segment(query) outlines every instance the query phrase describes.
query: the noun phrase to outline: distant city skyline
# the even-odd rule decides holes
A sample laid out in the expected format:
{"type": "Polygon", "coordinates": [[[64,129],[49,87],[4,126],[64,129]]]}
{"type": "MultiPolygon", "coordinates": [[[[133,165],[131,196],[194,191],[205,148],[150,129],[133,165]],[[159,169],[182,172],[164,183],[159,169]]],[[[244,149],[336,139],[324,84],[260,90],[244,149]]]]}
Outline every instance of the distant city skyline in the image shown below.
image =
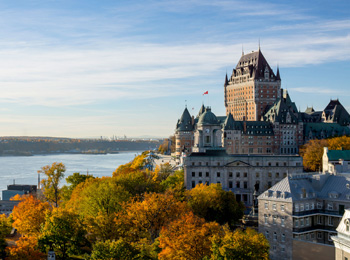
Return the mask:
{"type": "Polygon", "coordinates": [[[350,69],[350,2],[318,0],[304,1],[231,1],[227,0],[209,1],[111,1],[46,1],[36,0],[0,1],[0,136],[41,136],[74,137],[124,136],[133,137],[145,136],[166,137],[174,133],[176,121],[181,115],[186,104],[191,114],[196,115],[203,103],[212,107],[212,111],[217,115],[225,115],[223,84],[226,72],[230,76],[242,53],[242,48],[245,53],[257,50],[260,42],[261,50],[274,71],[279,65],[282,82],[281,87],[287,90],[299,110],[304,111],[308,105],[322,111],[330,100],[338,98],[345,108],[350,112],[350,97],[348,76],[350,69]],[[209,95],[202,95],[207,90],[209,95]]]}

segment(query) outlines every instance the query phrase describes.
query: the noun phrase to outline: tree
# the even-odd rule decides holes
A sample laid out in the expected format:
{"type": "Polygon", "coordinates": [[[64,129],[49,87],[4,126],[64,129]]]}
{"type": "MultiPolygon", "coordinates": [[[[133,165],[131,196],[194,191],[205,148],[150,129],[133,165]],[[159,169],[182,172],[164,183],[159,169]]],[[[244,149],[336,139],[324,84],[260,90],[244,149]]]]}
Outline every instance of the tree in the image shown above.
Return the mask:
{"type": "Polygon", "coordinates": [[[189,211],[186,203],[180,202],[175,199],[173,195],[168,194],[146,193],[142,199],[143,200],[133,200],[124,204],[123,206],[123,210],[116,214],[116,223],[121,236],[133,242],[138,241],[145,238],[149,243],[153,243],[159,235],[161,228],[167,225],[171,221],[178,218],[185,213],[189,211]]]}
{"type": "Polygon", "coordinates": [[[164,190],[173,194],[178,200],[183,201],[185,200],[185,195],[184,176],[184,171],[182,170],[177,170],[179,171],[175,171],[175,173],[169,176],[164,180],[160,183],[164,190]]]}
{"type": "Polygon", "coordinates": [[[91,239],[109,240],[115,239],[117,235],[114,222],[115,214],[122,209],[122,203],[129,200],[131,196],[130,193],[117,184],[114,178],[105,178],[101,179],[91,179],[83,183],[79,184],[73,192],[70,200],[65,207],[70,208],[84,217],[84,221],[90,234],[91,239]]]}
{"type": "Polygon", "coordinates": [[[230,191],[224,191],[220,184],[212,184],[208,186],[204,184],[197,184],[196,187],[190,190],[186,191],[187,201],[189,205],[195,214],[203,218],[207,221],[215,221],[221,224],[228,223],[231,228],[242,218],[244,211],[244,204],[236,202],[235,195],[230,191]]]}
{"type": "Polygon", "coordinates": [[[322,168],[322,162],[323,148],[328,146],[328,140],[324,139],[320,140],[310,140],[308,143],[301,147],[300,152],[300,153],[303,158],[303,165],[305,170],[308,171],[320,171],[322,168]]]}
{"type": "Polygon", "coordinates": [[[128,259],[132,260],[141,259],[139,253],[140,255],[140,251],[130,244],[125,241],[121,239],[120,239],[116,241],[112,241],[108,240],[103,242],[101,241],[94,244],[90,259],[93,260],[98,260],[102,259],[107,260],[121,260],[128,259]]]}
{"type": "Polygon", "coordinates": [[[211,238],[215,235],[220,234],[221,230],[220,226],[215,222],[208,223],[202,218],[197,217],[191,212],[190,212],[171,222],[169,225],[162,228],[159,239],[162,250],[158,255],[160,260],[182,259],[193,260],[200,260],[211,255],[211,238]]]}
{"type": "Polygon", "coordinates": [[[91,175],[86,174],[81,174],[77,172],[76,172],[66,178],[67,185],[68,184],[69,184],[68,186],[64,185],[61,190],[62,194],[62,197],[64,197],[64,200],[67,201],[69,200],[73,191],[79,184],[84,182],[89,179],[94,179],[95,177],[91,175]]]}
{"type": "Polygon", "coordinates": [[[10,221],[6,216],[5,214],[1,214],[0,217],[0,258],[3,259],[4,259],[5,253],[6,243],[5,238],[11,231],[11,225],[10,221]]]}
{"type": "Polygon", "coordinates": [[[87,240],[85,239],[86,231],[82,223],[82,220],[79,215],[69,210],[64,209],[60,208],[54,208],[52,211],[47,213],[45,223],[42,228],[41,233],[39,240],[39,245],[43,248],[52,248],[60,259],[67,259],[69,255],[74,254],[80,252],[80,247],[81,247],[87,244],[87,240]]]}
{"type": "Polygon", "coordinates": [[[224,227],[224,235],[216,235],[212,237],[212,251],[211,260],[226,260],[230,259],[253,260],[258,259],[265,260],[269,260],[269,244],[267,240],[263,234],[259,234],[254,230],[249,228],[244,231],[240,229],[236,229],[233,233],[228,227],[224,227]]]}
{"type": "Polygon", "coordinates": [[[46,255],[38,250],[38,242],[37,238],[30,236],[28,237],[20,237],[18,241],[16,242],[16,246],[9,247],[7,251],[9,256],[5,259],[10,260],[43,260],[47,259],[46,255]]]}
{"type": "Polygon", "coordinates": [[[33,236],[37,237],[40,233],[41,225],[45,222],[45,218],[46,212],[50,210],[50,206],[48,202],[43,202],[35,198],[33,195],[22,197],[24,198],[18,205],[14,207],[12,214],[13,221],[13,227],[17,229],[20,234],[25,235],[33,236]]]}
{"type": "Polygon", "coordinates": [[[60,193],[59,185],[60,181],[64,178],[64,173],[66,170],[65,166],[63,163],[59,163],[55,162],[50,167],[49,165],[42,167],[43,168],[37,172],[39,173],[43,173],[46,175],[47,179],[42,180],[41,182],[43,186],[43,192],[45,196],[48,201],[54,203],[57,208],[58,204],[61,198],[60,193]]]}

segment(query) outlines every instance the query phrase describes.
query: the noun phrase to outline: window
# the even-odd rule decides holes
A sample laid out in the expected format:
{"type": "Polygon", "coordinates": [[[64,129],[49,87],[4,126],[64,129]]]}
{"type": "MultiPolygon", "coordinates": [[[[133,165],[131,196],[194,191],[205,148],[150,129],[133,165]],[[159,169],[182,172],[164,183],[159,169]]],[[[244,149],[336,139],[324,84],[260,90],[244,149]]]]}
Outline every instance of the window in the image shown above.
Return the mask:
{"type": "Polygon", "coordinates": [[[333,217],[329,216],[328,219],[328,224],[329,226],[333,226],[333,217]]]}
{"type": "Polygon", "coordinates": [[[217,172],[217,177],[220,177],[220,172],[217,172]]]}
{"type": "Polygon", "coordinates": [[[276,222],[277,216],[273,216],[273,224],[276,225],[276,222]]]}
{"type": "Polygon", "coordinates": [[[236,187],[239,188],[240,188],[240,182],[238,180],[236,183],[236,187]]]}
{"type": "Polygon", "coordinates": [[[270,172],[268,172],[268,177],[271,178],[272,177],[272,173],[270,172]]]}
{"type": "Polygon", "coordinates": [[[317,224],[322,224],[323,221],[322,220],[323,217],[321,216],[317,216],[317,224]]]}
{"type": "Polygon", "coordinates": [[[318,202],[317,205],[317,209],[322,209],[322,203],[318,202]]]}
{"type": "Polygon", "coordinates": [[[278,178],[280,177],[280,174],[278,172],[275,174],[277,179],[278,178]]]}
{"type": "Polygon", "coordinates": [[[268,203],[263,204],[265,205],[265,209],[268,209],[268,203]]]}
{"type": "Polygon", "coordinates": [[[247,175],[247,172],[244,172],[244,176],[246,179],[247,175]]]}
{"type": "Polygon", "coordinates": [[[206,177],[209,177],[209,172],[206,172],[206,177]]]}
{"type": "Polygon", "coordinates": [[[202,177],[202,172],[199,172],[199,177],[202,177]]]}
{"type": "Polygon", "coordinates": [[[229,178],[232,178],[233,177],[233,173],[231,172],[229,172],[229,178]]]}
{"type": "Polygon", "coordinates": [[[274,240],[277,240],[277,234],[278,233],[274,232],[273,237],[274,240]]]}
{"type": "Polygon", "coordinates": [[[248,188],[248,184],[245,180],[244,185],[244,189],[247,189],[248,188]]]}
{"type": "Polygon", "coordinates": [[[264,223],[267,224],[268,222],[268,217],[265,213],[264,218],[264,223]]]}
{"type": "Polygon", "coordinates": [[[300,207],[300,211],[304,211],[304,204],[301,204],[300,207]]]}
{"type": "Polygon", "coordinates": [[[240,172],[237,172],[236,175],[236,177],[240,177],[240,172]]]}
{"type": "Polygon", "coordinates": [[[350,225],[349,221],[346,221],[346,230],[348,233],[350,229],[350,225]]]}
{"type": "Polygon", "coordinates": [[[295,206],[295,212],[299,212],[299,205],[297,203],[295,206]]]}
{"type": "Polygon", "coordinates": [[[206,143],[210,143],[210,136],[206,136],[205,139],[206,143]]]}
{"type": "Polygon", "coordinates": [[[272,207],[272,209],[276,211],[276,204],[273,204],[272,207]]]}
{"type": "Polygon", "coordinates": [[[329,203],[328,204],[327,206],[328,210],[333,210],[333,204],[329,203]]]}
{"type": "Polygon", "coordinates": [[[304,219],[302,217],[300,220],[300,226],[303,227],[304,225],[304,219]]]}
{"type": "Polygon", "coordinates": [[[196,187],[195,186],[195,181],[192,181],[192,188],[196,187]]]}
{"type": "Polygon", "coordinates": [[[265,236],[268,240],[269,236],[269,231],[265,231],[265,236]]]}
{"type": "Polygon", "coordinates": [[[299,225],[299,220],[297,218],[295,221],[295,227],[298,227],[299,225]]]}
{"type": "Polygon", "coordinates": [[[310,207],[311,205],[311,208],[309,209],[313,210],[315,205],[313,204],[315,203],[311,203],[310,207]]]}
{"type": "Polygon", "coordinates": [[[281,226],[284,227],[285,225],[285,218],[283,217],[281,217],[281,226]]]}
{"type": "Polygon", "coordinates": [[[309,226],[309,218],[307,218],[309,217],[305,218],[305,226],[309,226]]]}
{"type": "Polygon", "coordinates": [[[233,188],[233,182],[231,181],[229,181],[229,188],[233,188]]]}
{"type": "Polygon", "coordinates": [[[195,177],[195,172],[192,172],[192,177],[195,177]]]}
{"type": "Polygon", "coordinates": [[[318,239],[322,239],[323,237],[322,232],[317,232],[317,237],[318,239]]]}
{"type": "Polygon", "coordinates": [[[281,241],[284,242],[285,242],[285,234],[282,234],[281,237],[281,241]]]}
{"type": "Polygon", "coordinates": [[[305,205],[305,210],[308,211],[309,209],[309,204],[307,202],[305,205]]]}
{"type": "Polygon", "coordinates": [[[259,173],[257,171],[256,176],[256,178],[259,178],[259,173]]]}
{"type": "Polygon", "coordinates": [[[281,211],[285,211],[285,205],[283,203],[281,206],[281,211]]]}

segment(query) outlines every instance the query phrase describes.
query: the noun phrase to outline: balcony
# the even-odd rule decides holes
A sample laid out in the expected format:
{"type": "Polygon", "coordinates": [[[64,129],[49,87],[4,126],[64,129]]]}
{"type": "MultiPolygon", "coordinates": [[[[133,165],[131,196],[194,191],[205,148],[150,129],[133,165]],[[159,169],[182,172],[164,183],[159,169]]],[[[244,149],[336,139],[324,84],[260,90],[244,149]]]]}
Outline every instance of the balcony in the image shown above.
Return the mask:
{"type": "Polygon", "coordinates": [[[336,232],[336,228],[335,226],[331,226],[319,224],[315,225],[306,227],[301,227],[299,228],[293,227],[293,233],[302,233],[312,231],[329,231],[336,232]]]}
{"type": "Polygon", "coordinates": [[[315,215],[324,215],[336,217],[342,217],[342,214],[339,213],[339,211],[335,211],[320,209],[313,209],[315,210],[311,210],[298,212],[293,211],[293,217],[299,217],[315,215]]]}

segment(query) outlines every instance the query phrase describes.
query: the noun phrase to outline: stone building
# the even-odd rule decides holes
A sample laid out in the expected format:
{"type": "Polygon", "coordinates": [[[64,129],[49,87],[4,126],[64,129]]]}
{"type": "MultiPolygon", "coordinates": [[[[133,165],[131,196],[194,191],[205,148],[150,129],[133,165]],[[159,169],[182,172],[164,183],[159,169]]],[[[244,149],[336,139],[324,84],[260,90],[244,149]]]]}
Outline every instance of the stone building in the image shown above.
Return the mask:
{"type": "Polygon", "coordinates": [[[270,259],[334,259],[334,248],[332,238],[336,233],[336,228],[339,224],[345,209],[350,207],[350,177],[346,175],[315,174],[311,175],[290,176],[284,179],[263,193],[258,197],[259,203],[259,232],[265,234],[270,244],[270,259]]]}
{"type": "Polygon", "coordinates": [[[221,137],[221,147],[225,148],[228,154],[298,154],[300,146],[312,139],[322,139],[334,136],[350,135],[350,115],[338,100],[331,100],[323,111],[316,111],[312,108],[307,108],[305,112],[300,112],[286,90],[281,89],[281,80],[278,68],[275,75],[260,50],[242,56],[230,78],[225,78],[224,89],[226,116],[216,116],[209,108],[201,107],[197,117],[191,116],[186,107],[177,123],[175,132],[176,154],[179,158],[182,153],[188,154],[193,151],[195,141],[200,135],[205,136],[205,132],[215,128],[216,134],[214,141],[218,142],[221,137]],[[203,127],[203,117],[210,118],[210,123],[203,127]]]}
{"type": "Polygon", "coordinates": [[[225,77],[224,90],[225,103],[226,111],[226,115],[232,114],[234,119],[240,121],[246,120],[249,121],[258,121],[264,113],[267,107],[271,106],[277,99],[279,95],[281,87],[281,80],[278,67],[276,76],[260,50],[246,54],[242,53],[242,55],[230,77],[231,78],[225,77]]]}
{"type": "Polygon", "coordinates": [[[253,194],[255,189],[259,194],[277,183],[288,175],[300,174],[303,170],[301,157],[294,155],[228,155],[224,149],[212,148],[207,148],[197,152],[194,152],[187,156],[184,161],[185,186],[188,190],[194,188],[197,184],[202,183],[210,184],[215,183],[221,183],[223,190],[232,191],[236,196],[237,201],[242,201],[247,206],[251,206],[253,202],[253,194]]]}

